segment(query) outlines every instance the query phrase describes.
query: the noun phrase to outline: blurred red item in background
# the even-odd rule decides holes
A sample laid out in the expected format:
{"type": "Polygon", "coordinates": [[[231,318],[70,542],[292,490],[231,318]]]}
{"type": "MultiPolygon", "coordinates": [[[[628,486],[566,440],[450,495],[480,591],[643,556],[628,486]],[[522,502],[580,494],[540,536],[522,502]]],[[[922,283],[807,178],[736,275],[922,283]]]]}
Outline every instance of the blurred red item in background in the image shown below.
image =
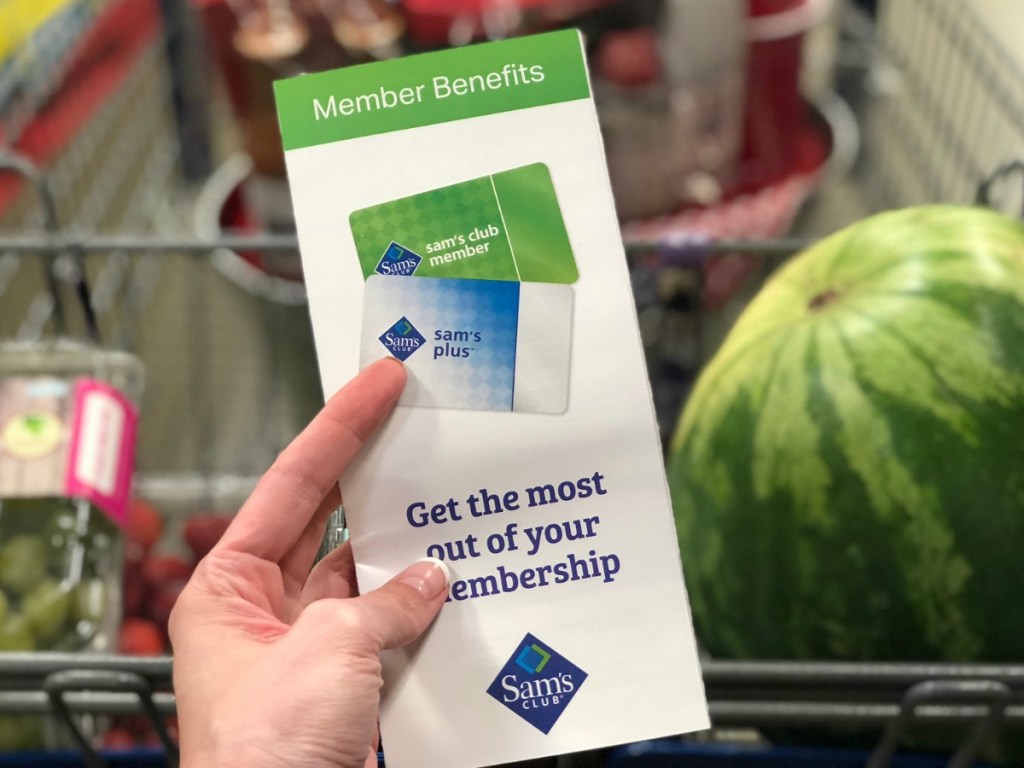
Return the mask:
{"type": "Polygon", "coordinates": [[[192,573],[193,567],[178,555],[150,555],[142,564],[142,576],[149,588],[155,590],[159,589],[164,586],[173,584],[177,582],[187,582],[192,573]]]}
{"type": "Polygon", "coordinates": [[[131,504],[127,521],[126,534],[129,543],[138,545],[144,552],[148,552],[159,540],[163,531],[163,522],[160,514],[152,504],[140,499],[134,499],[131,504]]]}
{"type": "Polygon", "coordinates": [[[133,551],[129,550],[125,563],[123,597],[123,615],[129,617],[141,614],[148,590],[142,575],[142,552],[139,552],[138,558],[133,558],[133,551]]]}
{"type": "Polygon", "coordinates": [[[749,4],[751,17],[761,17],[778,14],[800,8],[806,5],[806,0],[748,0],[749,4]]]}
{"type": "Polygon", "coordinates": [[[258,171],[284,176],[283,156],[271,85],[276,75],[265,62],[246,58],[235,46],[235,38],[240,29],[239,18],[232,6],[223,0],[192,0],[200,13],[210,46],[225,84],[227,95],[242,131],[244,144],[258,171]]]}
{"type": "Polygon", "coordinates": [[[103,748],[107,750],[122,751],[134,748],[136,744],[136,740],[134,734],[126,728],[122,727],[111,727],[104,735],[102,741],[103,748]]]}
{"type": "Polygon", "coordinates": [[[401,5],[406,14],[410,37],[419,45],[427,47],[445,46],[452,42],[453,27],[459,24],[467,24],[467,40],[483,37],[485,30],[484,18],[487,13],[543,10],[546,18],[565,21],[620,0],[402,0],[401,5]]]}
{"type": "Polygon", "coordinates": [[[187,520],[184,529],[183,536],[197,563],[210,552],[224,534],[231,523],[231,519],[220,515],[196,515],[187,520]]]}
{"type": "Polygon", "coordinates": [[[636,87],[654,83],[662,74],[662,64],[654,31],[649,27],[640,27],[635,29],[612,32],[605,35],[596,52],[594,65],[597,75],[611,83],[624,87],[636,87]]]}
{"type": "Polygon", "coordinates": [[[800,74],[805,33],[819,22],[828,8],[828,0],[749,0],[748,45],[746,98],[744,108],[744,144],[742,154],[744,183],[747,188],[760,188],[776,183],[797,171],[807,160],[800,155],[806,151],[807,135],[813,132],[810,115],[800,91],[800,74]]]}
{"type": "Polygon", "coordinates": [[[168,625],[171,613],[178,599],[186,585],[186,581],[178,581],[166,585],[152,592],[150,599],[146,607],[147,615],[158,628],[166,635],[168,625]]]}
{"type": "Polygon", "coordinates": [[[143,619],[128,618],[122,623],[119,634],[118,649],[120,653],[135,656],[160,656],[167,650],[163,631],[153,622],[143,619]]]}
{"type": "MultiPolygon", "coordinates": [[[[288,10],[284,18],[277,20],[278,25],[290,26],[286,23],[290,19],[292,28],[284,30],[278,26],[274,35],[270,29],[261,30],[267,34],[259,35],[260,14],[254,12],[261,7],[260,3],[238,4],[224,0],[190,0],[200,17],[219,69],[225,82],[229,100],[236,116],[241,117],[267,102],[273,107],[272,94],[264,93],[263,82],[253,84],[247,63],[252,59],[272,60],[289,57],[301,50],[324,24],[310,25],[303,22],[308,17],[319,17],[316,3],[306,0],[294,0],[285,6],[288,10]],[[250,22],[243,31],[241,20],[243,16],[250,22]],[[250,9],[251,13],[245,14],[242,9],[250,9]]],[[[329,35],[329,31],[321,30],[322,34],[329,35]]]]}

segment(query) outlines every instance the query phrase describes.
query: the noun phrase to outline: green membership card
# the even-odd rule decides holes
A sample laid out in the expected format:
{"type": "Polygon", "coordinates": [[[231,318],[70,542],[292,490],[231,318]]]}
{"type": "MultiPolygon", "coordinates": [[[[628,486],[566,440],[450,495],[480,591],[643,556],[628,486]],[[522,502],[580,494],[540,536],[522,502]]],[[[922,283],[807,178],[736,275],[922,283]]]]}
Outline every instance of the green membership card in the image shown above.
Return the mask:
{"type": "Polygon", "coordinates": [[[578,271],[549,170],[544,163],[534,163],[375,205],[351,213],[350,222],[364,279],[374,275],[461,278],[570,284],[578,279],[578,271]]]}

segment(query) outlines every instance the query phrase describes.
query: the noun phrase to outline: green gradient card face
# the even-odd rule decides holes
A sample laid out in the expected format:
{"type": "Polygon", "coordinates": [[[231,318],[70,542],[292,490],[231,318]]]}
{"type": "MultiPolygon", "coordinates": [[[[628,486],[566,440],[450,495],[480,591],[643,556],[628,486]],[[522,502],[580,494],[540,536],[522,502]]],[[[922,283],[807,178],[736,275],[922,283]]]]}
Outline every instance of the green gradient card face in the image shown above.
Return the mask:
{"type": "Polygon", "coordinates": [[[350,222],[364,278],[372,275],[459,278],[570,284],[578,279],[578,271],[547,165],[538,162],[352,212],[350,222]]]}

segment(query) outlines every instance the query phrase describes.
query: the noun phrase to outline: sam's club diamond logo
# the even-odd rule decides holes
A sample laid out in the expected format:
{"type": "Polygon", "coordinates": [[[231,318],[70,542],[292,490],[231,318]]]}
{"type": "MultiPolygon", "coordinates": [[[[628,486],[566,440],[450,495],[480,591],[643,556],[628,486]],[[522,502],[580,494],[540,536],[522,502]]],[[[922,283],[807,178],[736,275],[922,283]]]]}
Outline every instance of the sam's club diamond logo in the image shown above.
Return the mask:
{"type": "Polygon", "coordinates": [[[379,340],[392,355],[403,362],[425,343],[425,339],[404,315],[392,326],[380,336],[379,340]]]}
{"type": "Polygon", "coordinates": [[[545,734],[549,732],[589,675],[557,652],[528,633],[519,644],[495,679],[487,690],[489,695],[545,734]]]}
{"type": "Polygon", "coordinates": [[[422,261],[422,257],[401,245],[393,241],[388,247],[375,269],[378,274],[390,276],[411,276],[422,261]]]}

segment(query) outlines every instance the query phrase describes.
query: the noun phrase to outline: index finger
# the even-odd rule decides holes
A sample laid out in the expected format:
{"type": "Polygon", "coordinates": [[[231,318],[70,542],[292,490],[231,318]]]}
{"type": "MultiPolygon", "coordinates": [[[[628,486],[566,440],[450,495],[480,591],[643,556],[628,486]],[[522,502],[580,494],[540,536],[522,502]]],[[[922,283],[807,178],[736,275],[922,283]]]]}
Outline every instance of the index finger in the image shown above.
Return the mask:
{"type": "Polygon", "coordinates": [[[392,357],[367,367],[332,397],[305,430],[282,452],[237,514],[218,546],[255,555],[266,560],[277,562],[294,546],[321,503],[367,440],[390,414],[405,386],[406,376],[404,366],[392,357]]]}

